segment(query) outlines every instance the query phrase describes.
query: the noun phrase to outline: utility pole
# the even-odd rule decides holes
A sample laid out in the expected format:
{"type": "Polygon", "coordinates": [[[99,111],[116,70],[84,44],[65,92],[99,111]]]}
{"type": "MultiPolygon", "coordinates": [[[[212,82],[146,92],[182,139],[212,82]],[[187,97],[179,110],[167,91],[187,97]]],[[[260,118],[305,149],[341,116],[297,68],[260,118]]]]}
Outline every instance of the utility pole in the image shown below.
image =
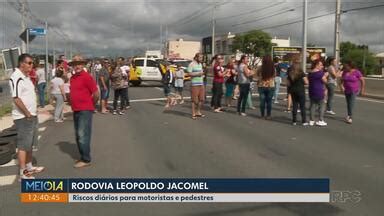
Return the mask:
{"type": "Polygon", "coordinates": [[[165,34],[165,43],[164,54],[166,55],[164,55],[167,59],[168,57],[168,25],[166,25],[165,34]]]}
{"type": "Polygon", "coordinates": [[[53,57],[53,64],[52,69],[55,69],[56,67],[56,56],[55,45],[55,41],[53,37],[53,34],[52,36],[52,41],[53,55],[52,53],[53,57]]]}
{"type": "Polygon", "coordinates": [[[160,52],[162,52],[162,45],[163,41],[162,36],[163,33],[162,24],[160,24],[160,52]]]}
{"type": "Polygon", "coordinates": [[[26,31],[26,53],[29,53],[29,36],[30,38],[29,28],[27,28],[26,31]]]}
{"type": "MultiPolygon", "coordinates": [[[[26,5],[25,1],[21,1],[21,30],[22,32],[25,31],[26,27],[26,5]]],[[[21,47],[22,53],[26,53],[27,51],[26,41],[25,43],[22,39],[22,42],[21,47]]]]}
{"type": "Polygon", "coordinates": [[[303,17],[303,27],[302,50],[302,68],[304,72],[306,72],[306,68],[307,54],[307,30],[308,12],[308,0],[304,0],[303,17]]]}
{"type": "Polygon", "coordinates": [[[215,53],[215,26],[216,22],[215,18],[216,2],[213,8],[212,19],[212,50],[211,48],[212,54],[212,58],[214,57],[215,53]]]}
{"type": "Polygon", "coordinates": [[[335,33],[334,56],[336,60],[337,66],[337,67],[339,66],[340,58],[340,28],[341,6],[341,0],[336,0],[336,5],[335,22],[335,33]]]}
{"type": "Polygon", "coordinates": [[[46,33],[45,38],[46,39],[45,44],[45,56],[46,54],[45,59],[45,76],[47,79],[48,75],[49,66],[48,57],[49,53],[48,52],[48,23],[46,20],[45,25],[45,29],[46,33]]]}
{"type": "Polygon", "coordinates": [[[73,57],[72,43],[71,37],[70,39],[69,37],[70,49],[70,57],[68,58],[72,59],[73,57]]]}
{"type": "Polygon", "coordinates": [[[366,71],[366,56],[368,48],[368,46],[367,45],[363,45],[363,52],[364,50],[363,55],[363,61],[362,66],[365,73],[366,71]]]}
{"type": "Polygon", "coordinates": [[[68,58],[67,51],[68,41],[64,39],[63,42],[64,40],[64,55],[67,59],[68,58]]]}

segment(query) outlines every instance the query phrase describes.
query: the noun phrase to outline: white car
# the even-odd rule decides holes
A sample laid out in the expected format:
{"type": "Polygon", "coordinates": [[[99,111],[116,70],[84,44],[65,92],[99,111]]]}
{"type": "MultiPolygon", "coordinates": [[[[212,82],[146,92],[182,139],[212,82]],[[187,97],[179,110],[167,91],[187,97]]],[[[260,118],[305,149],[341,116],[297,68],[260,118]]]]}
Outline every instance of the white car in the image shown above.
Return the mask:
{"type": "Polygon", "coordinates": [[[139,76],[139,80],[137,84],[140,85],[141,81],[160,81],[162,80],[162,76],[160,71],[159,68],[159,63],[153,58],[135,58],[134,60],[135,66],[141,69],[141,75],[139,76]]]}

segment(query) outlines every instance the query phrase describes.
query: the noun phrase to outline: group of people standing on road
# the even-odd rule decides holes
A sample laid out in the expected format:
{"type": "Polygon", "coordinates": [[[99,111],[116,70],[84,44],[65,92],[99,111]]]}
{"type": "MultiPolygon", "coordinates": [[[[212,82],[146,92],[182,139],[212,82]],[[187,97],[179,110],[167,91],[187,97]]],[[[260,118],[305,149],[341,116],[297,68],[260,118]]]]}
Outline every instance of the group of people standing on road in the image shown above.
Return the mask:
{"type": "MultiPolygon", "coordinates": [[[[226,112],[221,103],[225,94],[225,105],[231,108],[233,100],[237,100],[237,113],[242,116],[246,116],[246,107],[252,107],[252,86],[257,87],[260,101],[259,106],[261,117],[267,120],[272,119],[272,102],[278,103],[278,97],[282,77],[286,77],[288,108],[292,105],[292,124],[297,126],[297,113],[301,112],[302,126],[325,126],[324,113],[334,115],[333,106],[333,97],[338,84],[346,97],[347,107],[347,113],[346,122],[351,124],[356,96],[360,93],[365,95],[365,82],[362,74],[351,61],[345,61],[342,68],[339,68],[334,58],[328,58],[326,67],[321,59],[313,61],[309,72],[305,74],[299,61],[294,61],[283,70],[278,58],[274,62],[269,54],[262,58],[262,65],[250,69],[250,57],[244,55],[237,61],[233,56],[225,66],[223,55],[216,55],[210,66],[213,72],[212,95],[211,106],[214,113],[226,112]],[[309,105],[309,122],[307,122],[306,107],[306,86],[308,86],[309,105]]],[[[63,111],[63,103],[68,100],[72,109],[76,141],[81,158],[75,162],[74,167],[79,168],[85,167],[91,164],[90,150],[92,129],[92,122],[95,106],[99,101],[101,113],[107,113],[110,88],[114,90],[114,97],[112,113],[123,115],[125,110],[129,109],[128,84],[131,70],[139,70],[133,62],[127,61],[122,57],[118,58],[115,64],[106,59],[95,65],[96,72],[94,76],[86,67],[86,62],[81,55],[76,55],[69,64],[63,60],[59,60],[54,72],[54,77],[50,83],[51,93],[56,102],[54,118],[55,122],[62,122],[64,118],[63,111]],[[116,106],[120,99],[120,109],[116,106]]],[[[18,134],[17,139],[18,157],[20,169],[20,179],[32,179],[34,174],[42,172],[44,167],[32,166],[32,147],[37,141],[37,96],[33,79],[37,77],[38,85],[46,82],[42,72],[38,70],[37,75],[31,75],[33,60],[32,56],[28,54],[22,54],[18,60],[18,66],[10,78],[10,86],[13,99],[13,107],[12,114],[18,134]]],[[[184,78],[187,73],[191,78],[191,97],[192,119],[204,118],[202,107],[206,99],[207,71],[203,63],[203,55],[198,52],[186,70],[179,65],[173,65],[177,69],[171,72],[172,65],[165,65],[163,76],[164,92],[167,97],[167,108],[177,103],[184,103],[183,93],[184,85],[184,78]],[[171,95],[172,85],[176,90],[176,101],[171,95]]],[[[40,105],[44,106],[41,100],[45,97],[40,95],[40,105]]]]}
{"type": "MultiPolygon", "coordinates": [[[[260,117],[268,120],[272,119],[272,105],[279,103],[278,99],[281,84],[284,79],[287,89],[287,94],[286,98],[288,106],[286,112],[292,112],[292,124],[297,126],[297,114],[301,112],[301,121],[303,126],[318,126],[322,127],[327,126],[324,116],[326,114],[333,115],[337,114],[333,110],[333,100],[338,84],[345,96],[347,104],[347,114],[345,121],[350,124],[352,123],[353,113],[356,96],[360,93],[365,95],[365,82],[361,72],[355,66],[352,61],[345,61],[343,65],[339,67],[334,57],[329,57],[326,63],[321,59],[314,60],[311,64],[311,68],[307,73],[303,71],[301,62],[297,59],[288,64],[283,62],[278,58],[272,59],[270,55],[264,56],[261,61],[261,65],[254,68],[250,68],[250,57],[243,55],[237,62],[234,57],[230,58],[228,64],[224,66],[224,59],[222,55],[216,55],[213,59],[210,68],[213,74],[211,107],[214,113],[221,113],[225,111],[222,105],[223,96],[225,95],[225,106],[231,107],[232,101],[237,99],[237,113],[242,116],[247,116],[246,111],[247,106],[252,108],[252,90],[255,86],[258,90],[260,103],[259,102],[260,117]],[[307,121],[306,98],[306,89],[308,89],[309,105],[309,121],[307,121]]],[[[204,79],[207,75],[202,61],[204,57],[198,52],[186,71],[191,78],[191,89],[192,119],[196,120],[199,117],[206,117],[201,111],[206,97],[205,83],[204,79]]],[[[164,91],[169,95],[169,84],[173,73],[168,73],[166,81],[167,87],[164,91]]],[[[172,100],[167,101],[167,107],[172,100]]]]}

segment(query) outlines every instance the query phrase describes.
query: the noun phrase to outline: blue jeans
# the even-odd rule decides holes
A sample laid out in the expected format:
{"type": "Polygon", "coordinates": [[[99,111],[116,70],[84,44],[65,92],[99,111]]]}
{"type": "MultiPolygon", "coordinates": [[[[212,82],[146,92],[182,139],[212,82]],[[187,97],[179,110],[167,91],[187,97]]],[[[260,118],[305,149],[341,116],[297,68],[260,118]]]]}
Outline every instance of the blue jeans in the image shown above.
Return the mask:
{"type": "Polygon", "coordinates": [[[276,88],[263,87],[259,87],[258,89],[260,97],[260,108],[261,116],[264,117],[265,115],[265,105],[267,109],[267,115],[268,117],[271,116],[272,104],[272,100],[275,89],[276,88]]]}
{"type": "Polygon", "coordinates": [[[328,83],[326,86],[328,91],[327,108],[327,111],[332,111],[333,103],[334,94],[336,86],[336,85],[332,83],[328,83]]]}
{"type": "Polygon", "coordinates": [[[241,113],[245,113],[246,103],[247,103],[247,99],[250,89],[250,84],[248,83],[246,84],[239,84],[240,95],[238,99],[237,110],[237,112],[241,113]]]}
{"type": "Polygon", "coordinates": [[[86,162],[91,162],[90,149],[91,138],[92,130],[92,125],[93,111],[78,111],[73,113],[76,141],[81,157],[81,161],[86,162]]]}
{"type": "Polygon", "coordinates": [[[349,94],[345,94],[347,105],[348,116],[352,118],[353,114],[353,111],[356,98],[356,94],[355,93],[351,93],[349,94]]]}
{"type": "Polygon", "coordinates": [[[273,97],[275,102],[279,101],[278,100],[278,98],[281,82],[282,82],[282,78],[278,76],[276,77],[275,78],[275,86],[274,95],[273,97]]]}
{"type": "Polygon", "coordinates": [[[43,83],[38,84],[38,85],[37,88],[38,86],[39,102],[41,107],[44,107],[45,105],[45,92],[46,84],[45,82],[43,83]]]}

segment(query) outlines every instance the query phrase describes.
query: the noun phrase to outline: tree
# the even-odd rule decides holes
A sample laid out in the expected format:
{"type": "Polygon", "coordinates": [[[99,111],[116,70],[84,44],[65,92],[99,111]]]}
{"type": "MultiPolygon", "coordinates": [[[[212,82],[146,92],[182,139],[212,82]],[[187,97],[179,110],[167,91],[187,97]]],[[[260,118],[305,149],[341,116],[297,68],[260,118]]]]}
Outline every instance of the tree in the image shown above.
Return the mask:
{"type": "Polygon", "coordinates": [[[354,44],[348,41],[346,42],[341,42],[340,45],[340,57],[342,60],[344,56],[347,55],[350,50],[353,50],[357,48],[357,45],[354,44]]]}
{"type": "Polygon", "coordinates": [[[378,63],[373,54],[369,52],[369,47],[366,45],[357,45],[352,43],[348,41],[349,42],[342,42],[340,45],[340,51],[341,61],[345,61],[349,60],[355,63],[358,68],[361,69],[364,74],[365,75],[374,74],[377,67],[378,63]]]}
{"type": "Polygon", "coordinates": [[[253,30],[236,36],[233,43],[233,52],[236,52],[238,50],[245,54],[247,54],[253,57],[262,57],[262,56],[270,54],[272,49],[271,36],[267,33],[263,31],[259,30],[253,30]]]}
{"type": "Polygon", "coordinates": [[[344,56],[343,60],[349,60],[355,63],[357,67],[357,68],[361,69],[364,74],[365,75],[374,74],[377,67],[377,62],[373,54],[368,52],[368,50],[364,49],[354,49],[350,51],[344,56]]]}

